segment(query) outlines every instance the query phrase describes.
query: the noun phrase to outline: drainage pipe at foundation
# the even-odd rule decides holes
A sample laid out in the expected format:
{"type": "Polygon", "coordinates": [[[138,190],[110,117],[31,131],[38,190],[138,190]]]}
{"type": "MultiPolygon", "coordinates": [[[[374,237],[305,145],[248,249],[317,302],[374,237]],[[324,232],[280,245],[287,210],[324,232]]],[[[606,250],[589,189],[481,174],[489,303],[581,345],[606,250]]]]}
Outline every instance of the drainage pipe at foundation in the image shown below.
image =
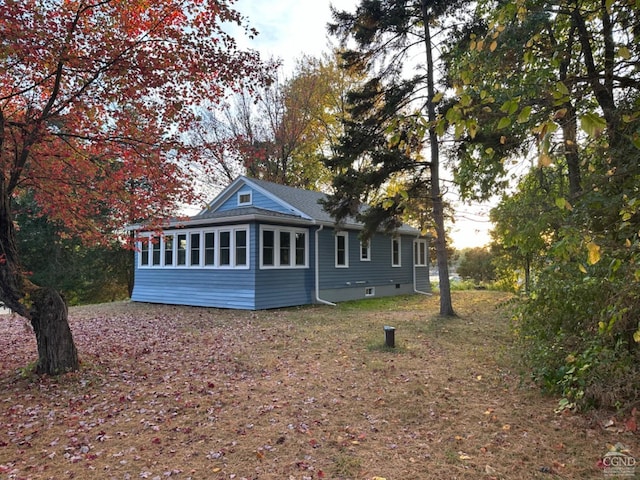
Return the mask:
{"type": "Polygon", "coordinates": [[[323,229],[325,225],[320,225],[320,227],[316,230],[315,235],[315,302],[332,306],[336,306],[336,304],[326,300],[320,298],[319,294],[320,292],[320,284],[319,261],[319,234],[323,229]]]}

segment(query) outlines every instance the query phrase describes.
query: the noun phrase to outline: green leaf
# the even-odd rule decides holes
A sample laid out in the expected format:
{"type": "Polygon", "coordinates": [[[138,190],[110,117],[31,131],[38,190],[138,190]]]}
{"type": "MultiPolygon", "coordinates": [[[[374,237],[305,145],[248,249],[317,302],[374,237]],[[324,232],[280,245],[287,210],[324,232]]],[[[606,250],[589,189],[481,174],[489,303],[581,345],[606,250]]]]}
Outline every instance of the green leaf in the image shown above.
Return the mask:
{"type": "Polygon", "coordinates": [[[520,124],[528,122],[532,110],[532,106],[527,106],[523,108],[518,116],[517,121],[520,124]]]}
{"type": "Polygon", "coordinates": [[[439,103],[442,99],[444,95],[444,92],[437,92],[439,93],[435,94],[432,100],[432,103],[435,104],[439,103]]]}
{"type": "Polygon", "coordinates": [[[627,46],[621,46],[618,51],[618,56],[626,60],[629,60],[631,56],[631,54],[627,46]]]}
{"type": "Polygon", "coordinates": [[[510,115],[514,114],[518,109],[519,105],[519,99],[510,99],[512,100],[507,100],[501,107],[500,109],[501,111],[510,115]]]}
{"type": "Polygon", "coordinates": [[[501,118],[497,126],[497,128],[498,130],[506,128],[510,126],[511,124],[511,119],[508,117],[505,117],[501,118]]]}
{"type": "Polygon", "coordinates": [[[598,137],[602,134],[606,127],[606,121],[601,117],[594,113],[590,112],[580,117],[581,126],[582,130],[590,136],[593,137],[598,137]]]}
{"type": "Polygon", "coordinates": [[[472,104],[472,100],[471,96],[467,94],[463,94],[460,98],[459,104],[463,106],[463,107],[467,107],[471,105],[472,104]]]}

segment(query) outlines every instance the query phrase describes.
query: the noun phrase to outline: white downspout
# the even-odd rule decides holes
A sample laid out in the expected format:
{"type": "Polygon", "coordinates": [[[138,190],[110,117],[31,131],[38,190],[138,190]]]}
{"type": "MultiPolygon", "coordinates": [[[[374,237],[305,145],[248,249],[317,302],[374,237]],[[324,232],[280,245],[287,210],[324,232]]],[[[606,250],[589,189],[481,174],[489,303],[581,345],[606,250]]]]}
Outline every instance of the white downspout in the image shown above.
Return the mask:
{"type": "MultiPolygon", "coordinates": [[[[434,293],[421,291],[417,289],[416,260],[415,256],[416,248],[416,241],[414,241],[414,251],[413,268],[412,273],[413,271],[413,289],[414,293],[422,294],[428,296],[432,296],[433,294],[434,293]]],[[[428,255],[428,251],[426,251],[424,255],[428,255]]],[[[428,267],[428,263],[427,261],[427,265],[428,267]]]]}
{"type": "Polygon", "coordinates": [[[332,306],[336,306],[336,304],[320,298],[319,295],[320,289],[319,260],[319,234],[323,229],[324,225],[320,225],[320,227],[316,230],[315,235],[315,302],[332,306]]]}

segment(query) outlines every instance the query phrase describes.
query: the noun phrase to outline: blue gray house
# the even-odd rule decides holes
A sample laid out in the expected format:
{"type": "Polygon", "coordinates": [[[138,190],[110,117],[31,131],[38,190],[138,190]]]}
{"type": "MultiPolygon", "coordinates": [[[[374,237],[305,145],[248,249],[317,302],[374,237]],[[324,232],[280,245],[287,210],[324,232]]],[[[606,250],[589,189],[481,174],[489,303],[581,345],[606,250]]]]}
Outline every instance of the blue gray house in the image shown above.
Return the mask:
{"type": "Polygon", "coordinates": [[[186,220],[173,222],[164,228],[162,233],[140,230],[137,236],[153,240],[139,242],[135,258],[135,279],[132,301],[255,310],[319,303],[331,304],[341,301],[371,297],[430,292],[428,241],[417,229],[404,225],[392,235],[377,233],[367,243],[360,240],[362,225],[349,220],[337,230],[333,219],[318,202],[325,194],[290,187],[240,176],[226,188],[200,213],[186,220]]]}

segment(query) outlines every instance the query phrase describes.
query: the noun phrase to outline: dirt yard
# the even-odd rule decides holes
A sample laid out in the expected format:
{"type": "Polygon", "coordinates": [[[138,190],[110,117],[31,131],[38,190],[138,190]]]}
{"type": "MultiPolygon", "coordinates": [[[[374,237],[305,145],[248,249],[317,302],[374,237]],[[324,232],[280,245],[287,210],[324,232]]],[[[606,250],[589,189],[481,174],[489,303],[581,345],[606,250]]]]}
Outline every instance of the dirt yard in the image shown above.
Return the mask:
{"type": "Polygon", "coordinates": [[[126,303],[71,308],[71,325],[82,363],[81,371],[56,378],[34,376],[30,370],[36,355],[35,338],[22,318],[0,315],[0,479],[254,479],[267,480],[342,479],[385,480],[444,479],[606,479],[600,461],[611,445],[622,444],[640,461],[640,444],[637,432],[629,429],[629,419],[615,417],[615,412],[555,413],[559,399],[546,397],[519,376],[507,311],[498,307],[508,295],[488,291],[454,292],[455,319],[438,319],[438,297],[417,296],[270,311],[250,312],[126,303]],[[396,326],[396,349],[384,348],[384,325],[396,326]]]}

